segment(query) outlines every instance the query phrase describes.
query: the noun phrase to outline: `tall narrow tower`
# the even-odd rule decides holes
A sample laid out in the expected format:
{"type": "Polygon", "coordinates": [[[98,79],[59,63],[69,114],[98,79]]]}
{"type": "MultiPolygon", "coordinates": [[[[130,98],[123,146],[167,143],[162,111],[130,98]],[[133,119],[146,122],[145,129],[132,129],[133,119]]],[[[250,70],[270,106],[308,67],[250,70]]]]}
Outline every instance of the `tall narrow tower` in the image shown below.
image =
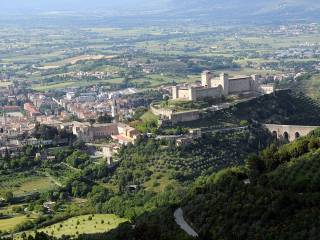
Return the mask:
{"type": "Polygon", "coordinates": [[[7,124],[7,115],[5,109],[3,112],[3,125],[6,126],[7,124]]]}
{"type": "Polygon", "coordinates": [[[179,98],[179,87],[177,86],[173,86],[172,89],[172,99],[174,100],[179,98]]]}
{"type": "Polygon", "coordinates": [[[223,95],[225,96],[229,95],[229,79],[228,74],[224,73],[221,73],[220,76],[220,81],[221,85],[223,88],[223,95]]]}
{"type": "Polygon", "coordinates": [[[203,73],[202,71],[201,80],[201,84],[204,88],[205,87],[211,88],[211,84],[212,74],[210,71],[204,71],[203,73]]]}
{"type": "Polygon", "coordinates": [[[113,99],[111,107],[111,114],[114,119],[118,114],[119,108],[119,107],[115,99],[113,99]]]}
{"type": "Polygon", "coordinates": [[[7,127],[7,117],[6,112],[4,109],[3,114],[2,124],[1,131],[2,133],[6,131],[7,127]]]}

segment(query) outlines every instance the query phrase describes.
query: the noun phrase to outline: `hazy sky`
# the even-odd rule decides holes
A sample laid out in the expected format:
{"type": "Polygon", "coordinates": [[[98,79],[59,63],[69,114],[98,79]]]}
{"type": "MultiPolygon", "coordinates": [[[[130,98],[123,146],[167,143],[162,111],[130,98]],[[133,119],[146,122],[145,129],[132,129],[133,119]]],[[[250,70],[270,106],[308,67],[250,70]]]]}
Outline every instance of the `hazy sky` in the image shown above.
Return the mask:
{"type": "Polygon", "coordinates": [[[267,20],[298,19],[320,19],[320,0],[0,0],[0,18],[8,13],[24,13],[20,16],[24,16],[30,13],[37,17],[41,14],[50,12],[50,14],[63,11],[72,12],[71,14],[61,14],[72,16],[84,16],[97,17],[101,13],[105,14],[104,16],[118,17],[127,16],[139,16],[149,17],[153,14],[157,15],[158,19],[164,20],[169,17],[183,18],[187,19],[191,17],[198,20],[201,16],[204,20],[225,20],[229,21],[230,19],[251,21],[260,16],[260,20],[267,20]]]}
{"type": "Polygon", "coordinates": [[[112,10],[141,9],[155,8],[160,6],[164,7],[169,0],[0,0],[1,5],[1,9],[7,11],[57,11],[70,11],[68,10],[75,11],[79,10],[82,11],[87,9],[90,10],[112,10]]]}

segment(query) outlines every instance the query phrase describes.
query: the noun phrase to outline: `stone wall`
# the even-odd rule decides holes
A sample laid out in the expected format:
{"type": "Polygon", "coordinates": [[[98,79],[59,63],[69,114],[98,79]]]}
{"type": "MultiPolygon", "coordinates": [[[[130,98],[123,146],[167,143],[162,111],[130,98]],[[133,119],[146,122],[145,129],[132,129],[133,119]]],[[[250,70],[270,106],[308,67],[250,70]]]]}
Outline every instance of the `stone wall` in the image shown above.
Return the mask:
{"type": "Polygon", "coordinates": [[[246,78],[242,79],[233,79],[235,80],[229,79],[229,92],[230,94],[242,92],[247,92],[252,91],[251,84],[252,79],[250,78],[246,78]]]}
{"type": "Polygon", "coordinates": [[[259,85],[257,89],[257,92],[265,94],[270,94],[274,92],[275,91],[274,89],[274,85],[272,84],[262,84],[264,85],[259,85]]]}
{"type": "Polygon", "coordinates": [[[151,112],[156,115],[159,116],[163,116],[169,119],[171,119],[171,117],[173,113],[173,111],[169,109],[161,108],[157,108],[152,105],[154,104],[151,104],[150,107],[151,112]]]}
{"type": "Polygon", "coordinates": [[[184,99],[189,100],[189,89],[179,89],[178,92],[178,98],[180,99],[184,99]]]}
{"type": "Polygon", "coordinates": [[[151,110],[153,114],[164,117],[169,120],[174,124],[181,122],[185,122],[198,120],[200,117],[200,111],[196,110],[192,111],[178,112],[173,112],[172,110],[163,108],[158,108],[154,107],[151,103],[150,107],[150,111],[151,110]]]}
{"type": "Polygon", "coordinates": [[[220,87],[210,88],[193,88],[192,91],[194,91],[194,95],[193,93],[195,99],[191,99],[194,101],[201,100],[205,98],[220,98],[222,94],[222,90],[221,85],[220,87]]]}
{"type": "Polygon", "coordinates": [[[183,112],[176,113],[173,113],[171,117],[171,120],[173,124],[175,124],[181,122],[186,122],[195,121],[199,119],[200,119],[200,112],[197,110],[193,111],[183,112]]]}

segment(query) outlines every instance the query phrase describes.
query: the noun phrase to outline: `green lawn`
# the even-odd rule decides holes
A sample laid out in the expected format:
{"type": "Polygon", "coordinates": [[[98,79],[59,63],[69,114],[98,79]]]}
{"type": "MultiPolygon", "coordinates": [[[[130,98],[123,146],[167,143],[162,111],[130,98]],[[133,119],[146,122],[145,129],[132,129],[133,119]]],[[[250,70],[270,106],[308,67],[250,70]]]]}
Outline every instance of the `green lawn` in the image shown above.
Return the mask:
{"type": "Polygon", "coordinates": [[[59,61],[47,63],[44,67],[45,68],[55,67],[59,67],[63,66],[67,64],[75,64],[80,61],[101,60],[99,59],[111,59],[115,57],[115,56],[94,55],[81,55],[79,56],[73,57],[64,59],[59,61]]]}
{"type": "Polygon", "coordinates": [[[57,186],[56,185],[49,177],[43,176],[27,176],[25,177],[17,176],[13,178],[4,178],[0,179],[0,184],[1,190],[0,192],[5,191],[12,191],[15,197],[16,196],[21,196],[34,192],[42,192],[53,189],[57,186]]]}
{"type": "Polygon", "coordinates": [[[143,122],[156,121],[160,118],[159,117],[155,115],[150,111],[146,112],[143,116],[142,114],[141,119],[143,122]]]}
{"type": "MultiPolygon", "coordinates": [[[[71,218],[62,222],[40,229],[38,229],[38,232],[44,232],[48,234],[56,237],[60,237],[63,235],[75,235],[87,233],[100,233],[109,231],[116,228],[119,224],[129,221],[126,219],[117,217],[116,215],[110,214],[96,214],[94,215],[85,215],[71,218]]],[[[33,233],[27,232],[28,235],[33,233]]]]}
{"type": "Polygon", "coordinates": [[[159,193],[163,192],[166,187],[170,185],[171,186],[180,186],[180,185],[177,180],[171,179],[167,173],[159,174],[160,173],[152,175],[150,180],[145,182],[144,185],[145,190],[148,191],[159,193]]]}
{"type": "Polygon", "coordinates": [[[26,216],[27,215],[20,215],[20,214],[18,215],[13,217],[2,219],[0,219],[0,231],[6,231],[10,232],[10,231],[14,230],[14,229],[17,225],[21,224],[26,221],[31,219],[26,216]]]}
{"type": "Polygon", "coordinates": [[[168,102],[162,101],[158,107],[165,108],[177,111],[187,111],[201,109],[208,107],[209,107],[209,103],[202,101],[195,101],[181,100],[177,99],[179,100],[172,100],[166,101],[168,102]]]}
{"type": "Polygon", "coordinates": [[[6,216],[9,216],[6,218],[1,218],[0,221],[0,231],[12,231],[18,225],[28,220],[33,220],[35,219],[37,215],[33,214],[31,214],[28,216],[25,214],[17,214],[13,212],[13,208],[16,207],[23,207],[24,209],[23,205],[19,204],[15,205],[12,205],[1,208],[0,209],[0,213],[6,216]]]}
{"type": "Polygon", "coordinates": [[[84,81],[86,80],[80,81],[68,81],[59,83],[43,85],[41,84],[34,84],[32,87],[33,90],[45,92],[46,91],[53,90],[62,89],[70,87],[84,87],[96,84],[102,84],[107,83],[112,84],[121,83],[123,80],[123,78],[115,78],[111,79],[102,80],[92,81],[84,81]]]}
{"type": "Polygon", "coordinates": [[[61,89],[69,87],[73,87],[77,83],[73,81],[69,82],[58,83],[54,84],[47,85],[37,84],[32,86],[33,90],[40,91],[47,91],[52,90],[61,89]]]}

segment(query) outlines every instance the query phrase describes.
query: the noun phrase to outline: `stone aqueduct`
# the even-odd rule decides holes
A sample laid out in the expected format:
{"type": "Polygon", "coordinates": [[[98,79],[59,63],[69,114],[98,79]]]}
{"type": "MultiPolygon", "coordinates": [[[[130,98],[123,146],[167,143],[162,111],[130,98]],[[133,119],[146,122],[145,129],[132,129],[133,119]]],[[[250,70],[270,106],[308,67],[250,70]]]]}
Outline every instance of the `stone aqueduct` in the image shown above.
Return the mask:
{"type": "Polygon", "coordinates": [[[290,125],[286,125],[268,124],[264,124],[265,127],[278,139],[286,139],[290,141],[290,142],[302,136],[306,136],[307,135],[311,132],[317,128],[319,128],[320,126],[310,126],[290,125]]]}

